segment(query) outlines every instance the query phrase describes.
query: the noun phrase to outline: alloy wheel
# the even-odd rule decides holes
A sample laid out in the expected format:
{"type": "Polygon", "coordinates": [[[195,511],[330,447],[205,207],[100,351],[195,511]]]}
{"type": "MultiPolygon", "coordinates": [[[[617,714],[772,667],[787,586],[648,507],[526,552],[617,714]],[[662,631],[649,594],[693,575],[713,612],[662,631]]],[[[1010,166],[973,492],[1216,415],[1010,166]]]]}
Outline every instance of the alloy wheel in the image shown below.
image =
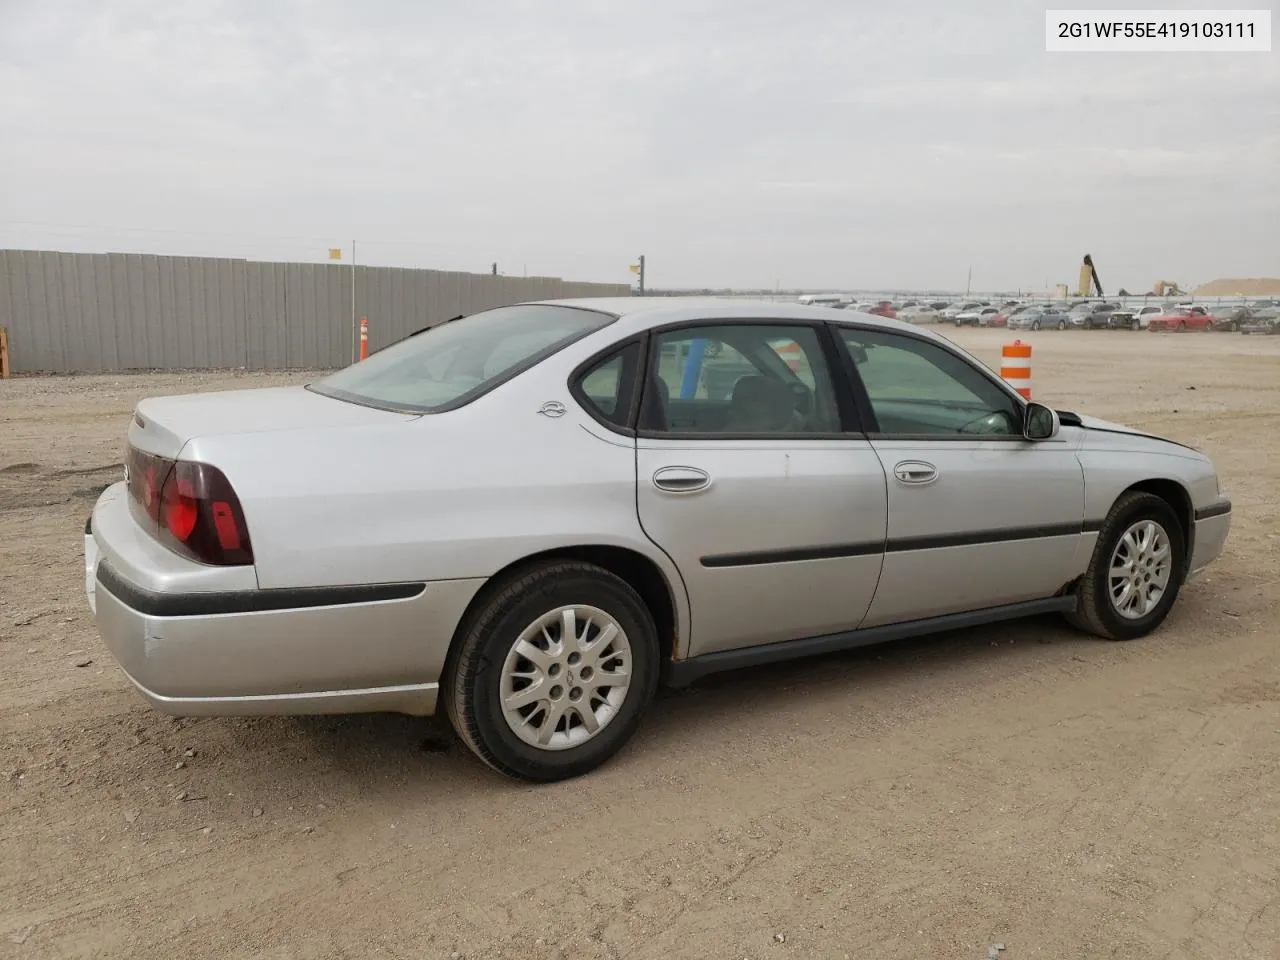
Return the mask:
{"type": "Polygon", "coordinates": [[[1143,519],[1131,525],[1119,539],[1111,557],[1108,581],[1108,593],[1113,607],[1120,616],[1129,620],[1139,620],[1155,609],[1168,588],[1172,569],[1172,550],[1167,533],[1159,523],[1150,519],[1143,519]]]}
{"type": "Polygon", "coordinates": [[[585,605],[569,605],[550,610],[525,628],[512,646],[502,667],[499,696],[503,716],[512,731],[528,745],[547,751],[575,748],[597,736],[617,715],[627,696],[632,677],[632,652],[629,638],[617,620],[601,609],[585,605]]]}

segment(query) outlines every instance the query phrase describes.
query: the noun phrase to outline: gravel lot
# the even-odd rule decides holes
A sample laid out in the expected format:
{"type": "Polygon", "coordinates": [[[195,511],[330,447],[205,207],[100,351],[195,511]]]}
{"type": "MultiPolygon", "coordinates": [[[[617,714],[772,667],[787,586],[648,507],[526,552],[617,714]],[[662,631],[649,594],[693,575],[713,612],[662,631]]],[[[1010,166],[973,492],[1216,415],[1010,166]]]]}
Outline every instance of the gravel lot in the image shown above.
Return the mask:
{"type": "MultiPolygon", "coordinates": [[[[403,717],[175,721],[148,710],[131,690],[97,637],[83,594],[81,529],[96,492],[115,479],[129,412],[143,395],[300,382],[306,375],[184,374],[17,379],[0,386],[0,957],[701,958],[984,958],[997,942],[1006,958],[1274,958],[1280,939],[1280,661],[1275,624],[1280,583],[1280,337],[1034,332],[1035,395],[1056,405],[1138,425],[1203,448],[1215,458],[1236,508],[1232,534],[1222,561],[1187,589],[1161,632],[1125,645],[1081,637],[1055,619],[983,629],[714,678],[658,704],[637,739],[609,766],[577,782],[532,789],[493,776],[452,743],[443,726],[403,717]]],[[[994,366],[1006,332],[945,330],[994,366]]]]}

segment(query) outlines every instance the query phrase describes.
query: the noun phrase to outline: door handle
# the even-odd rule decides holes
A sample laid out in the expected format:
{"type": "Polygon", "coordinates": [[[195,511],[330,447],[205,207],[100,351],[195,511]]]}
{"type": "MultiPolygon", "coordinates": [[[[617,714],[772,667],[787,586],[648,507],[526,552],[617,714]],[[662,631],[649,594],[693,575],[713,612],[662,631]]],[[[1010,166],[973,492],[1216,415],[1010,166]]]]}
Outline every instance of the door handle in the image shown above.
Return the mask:
{"type": "Polygon", "coordinates": [[[654,473],[652,479],[654,486],[661,490],[672,493],[692,493],[704,490],[711,485],[711,477],[707,472],[696,467],[678,466],[662,467],[654,473]]]}
{"type": "Polygon", "coordinates": [[[938,478],[938,469],[933,465],[923,461],[908,460],[900,462],[894,466],[894,477],[901,483],[919,485],[931,483],[938,478]]]}

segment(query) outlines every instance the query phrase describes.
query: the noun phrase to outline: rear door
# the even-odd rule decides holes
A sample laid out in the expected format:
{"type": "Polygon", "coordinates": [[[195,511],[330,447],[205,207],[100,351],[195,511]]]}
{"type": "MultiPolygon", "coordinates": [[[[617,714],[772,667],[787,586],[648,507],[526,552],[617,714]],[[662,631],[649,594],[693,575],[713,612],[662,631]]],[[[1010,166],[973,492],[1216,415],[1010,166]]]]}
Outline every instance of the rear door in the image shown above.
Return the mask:
{"type": "Polygon", "coordinates": [[[1051,597],[1078,571],[1084,519],[1084,480],[1072,443],[1061,437],[1035,443],[1022,438],[1022,403],[968,359],[935,342],[904,332],[840,327],[839,331],[873,446],[888,477],[888,537],[881,579],[864,626],[912,620],[1051,597]]]}
{"type": "Polygon", "coordinates": [[[847,394],[837,392],[831,371],[839,356],[833,338],[820,322],[704,322],[653,331],[637,434],[637,506],[643,530],[678,566],[689,594],[691,613],[690,653],[695,655],[856,629],[869,608],[880,572],[887,521],[886,480],[880,460],[865,437],[855,431],[854,413],[847,394]]]}

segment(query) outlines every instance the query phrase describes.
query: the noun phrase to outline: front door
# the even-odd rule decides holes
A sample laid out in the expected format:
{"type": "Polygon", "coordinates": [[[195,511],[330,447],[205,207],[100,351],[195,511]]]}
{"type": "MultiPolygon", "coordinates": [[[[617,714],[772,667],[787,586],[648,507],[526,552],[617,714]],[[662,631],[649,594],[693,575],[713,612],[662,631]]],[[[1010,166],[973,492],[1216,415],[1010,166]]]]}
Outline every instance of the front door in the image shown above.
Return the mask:
{"type": "Polygon", "coordinates": [[[889,518],[884,569],[864,626],[893,623],[1052,597],[1078,572],[1084,516],[1084,476],[1071,442],[1060,437],[1035,442],[1022,439],[1021,404],[969,361],[934,342],[904,334],[841,327],[838,335],[850,353],[876,423],[871,441],[887,473],[889,518]]]}
{"type": "Polygon", "coordinates": [[[866,439],[849,436],[849,410],[842,419],[819,325],[778,321],[763,324],[738,322],[671,329],[654,333],[637,445],[637,500],[640,521],[647,535],[673,559],[685,581],[691,608],[690,655],[696,655],[855,629],[868,611],[880,572],[887,519],[886,481],[879,457],[866,439]]]}

